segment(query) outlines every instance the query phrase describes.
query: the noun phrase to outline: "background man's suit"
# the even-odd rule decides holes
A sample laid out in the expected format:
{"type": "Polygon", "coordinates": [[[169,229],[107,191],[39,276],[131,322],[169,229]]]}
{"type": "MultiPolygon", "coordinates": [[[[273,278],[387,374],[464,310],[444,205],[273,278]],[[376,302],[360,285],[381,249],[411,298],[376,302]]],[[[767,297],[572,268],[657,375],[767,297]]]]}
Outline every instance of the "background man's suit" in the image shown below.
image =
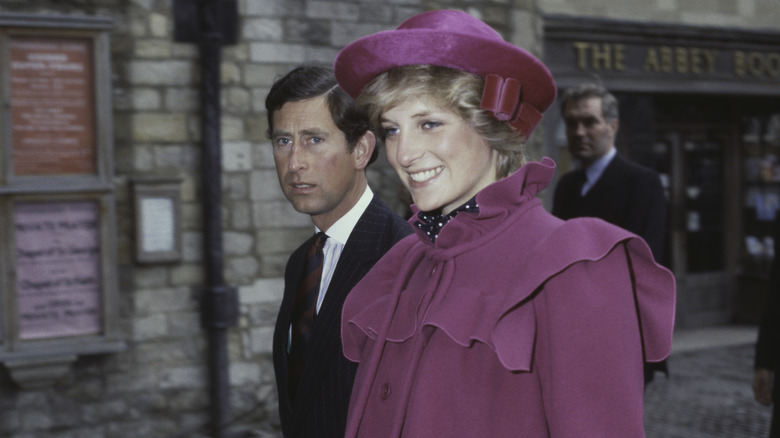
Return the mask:
{"type": "Polygon", "coordinates": [[[357,223],[344,247],[321,307],[315,320],[306,360],[294,404],[290,400],[287,387],[288,377],[288,331],[291,321],[290,317],[292,302],[299,284],[307,250],[313,239],[308,240],[291,255],[286,266],[284,295],[276,323],[273,346],[273,359],[277,380],[281,422],[285,437],[327,437],[327,431],[338,430],[344,431],[351,391],[357,365],[344,357],[340,343],[340,327],[342,306],[347,295],[356,284],[395,243],[413,232],[409,224],[389,209],[376,195],[357,223]]]}
{"type": "Polygon", "coordinates": [[[755,349],[755,368],[763,368],[771,371],[774,375],[774,380],[772,388],[772,406],[773,412],[769,438],[780,437],[780,383],[777,372],[780,361],[780,219],[778,217],[774,244],[775,256],[771,266],[768,293],[768,300],[759,327],[758,338],[755,349]]]}
{"type": "Polygon", "coordinates": [[[553,214],[562,219],[569,219],[577,217],[597,217],[639,235],[648,243],[657,262],[663,264],[664,260],[665,233],[667,218],[667,203],[658,175],[651,170],[623,158],[620,154],[616,154],[601,176],[584,196],[580,196],[582,170],[576,170],[565,174],[557,184],[554,196],[553,214]]]}

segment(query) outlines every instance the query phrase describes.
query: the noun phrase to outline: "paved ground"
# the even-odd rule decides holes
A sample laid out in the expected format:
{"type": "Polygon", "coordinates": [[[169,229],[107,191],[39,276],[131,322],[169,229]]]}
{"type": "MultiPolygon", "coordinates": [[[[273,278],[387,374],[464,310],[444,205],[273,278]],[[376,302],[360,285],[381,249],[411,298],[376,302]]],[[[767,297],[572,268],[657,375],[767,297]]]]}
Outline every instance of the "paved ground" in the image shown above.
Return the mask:
{"type": "Polygon", "coordinates": [[[767,436],[770,419],[770,409],[757,404],[752,398],[751,382],[756,332],[754,327],[723,327],[677,333],[675,340],[675,346],[668,362],[671,376],[667,379],[659,373],[647,389],[646,397],[645,430],[648,438],[763,438],[767,436]]]}

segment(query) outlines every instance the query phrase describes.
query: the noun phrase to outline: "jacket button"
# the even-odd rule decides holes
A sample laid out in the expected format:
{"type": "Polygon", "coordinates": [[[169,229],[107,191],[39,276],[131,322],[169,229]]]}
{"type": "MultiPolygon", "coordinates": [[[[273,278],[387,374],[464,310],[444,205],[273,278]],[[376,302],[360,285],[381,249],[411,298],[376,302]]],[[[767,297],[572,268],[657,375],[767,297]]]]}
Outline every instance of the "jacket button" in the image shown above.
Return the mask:
{"type": "Polygon", "coordinates": [[[381,388],[380,394],[380,398],[383,400],[387,400],[389,398],[391,391],[390,386],[388,383],[384,383],[381,388]]]}

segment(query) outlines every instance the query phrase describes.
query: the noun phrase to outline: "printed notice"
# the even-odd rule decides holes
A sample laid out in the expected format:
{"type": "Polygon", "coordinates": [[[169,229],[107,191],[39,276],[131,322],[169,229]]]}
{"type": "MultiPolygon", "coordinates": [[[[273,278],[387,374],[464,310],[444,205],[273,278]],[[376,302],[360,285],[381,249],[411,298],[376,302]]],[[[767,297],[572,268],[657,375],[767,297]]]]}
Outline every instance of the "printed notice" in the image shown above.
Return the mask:
{"type": "Polygon", "coordinates": [[[11,114],[14,173],[18,175],[90,174],[96,173],[96,155],[94,109],[92,43],[91,39],[75,38],[38,38],[14,37],[9,41],[11,114]]]}
{"type": "Polygon", "coordinates": [[[167,252],[176,250],[175,246],[174,235],[175,231],[174,218],[174,203],[172,199],[163,197],[159,198],[153,197],[141,199],[140,207],[143,233],[141,237],[142,248],[148,252],[167,252]]]}
{"type": "Polygon", "coordinates": [[[100,333],[102,316],[100,301],[101,280],[100,273],[100,237],[98,203],[93,201],[17,203],[14,210],[14,231],[16,247],[17,287],[20,338],[24,340],[96,334],[100,333]]]}

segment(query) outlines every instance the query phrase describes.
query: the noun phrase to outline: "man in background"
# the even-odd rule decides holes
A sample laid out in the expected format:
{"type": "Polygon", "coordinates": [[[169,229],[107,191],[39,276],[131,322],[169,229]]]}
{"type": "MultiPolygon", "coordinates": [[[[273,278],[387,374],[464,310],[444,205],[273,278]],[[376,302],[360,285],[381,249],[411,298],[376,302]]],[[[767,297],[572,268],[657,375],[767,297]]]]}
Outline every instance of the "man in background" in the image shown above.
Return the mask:
{"type": "Polygon", "coordinates": [[[273,354],[282,429],[285,437],[344,437],[347,411],[357,365],[343,357],[340,335],[342,305],[348,293],[386,251],[412,231],[410,226],[374,195],[367,184],[366,169],[379,153],[367,116],[358,110],[353,99],[339,88],[330,67],[302,66],[291,71],[273,85],[266,99],[269,131],[279,183],[287,199],[298,212],[310,215],[316,233],[294,251],[288,261],[285,272],[285,289],[274,333],[273,354]]]}
{"type": "Polygon", "coordinates": [[[780,383],[777,379],[776,371],[780,362],[780,218],[777,222],[774,244],[775,248],[775,257],[771,266],[769,281],[768,298],[760,323],[757,342],[755,348],[753,390],[755,400],[764,406],[772,406],[772,417],[769,438],[780,438],[780,406],[778,402],[780,398],[780,383]]]}
{"type": "MultiPolygon", "coordinates": [[[[644,239],[652,250],[656,262],[663,263],[667,215],[667,203],[658,174],[650,169],[628,160],[616,152],[615,140],[619,125],[618,100],[602,86],[591,84],[585,84],[565,91],[561,97],[561,112],[565,125],[569,151],[580,167],[562,176],[555,189],[552,214],[564,220],[579,217],[596,217],[635,233],[644,239]]],[[[655,370],[666,371],[666,362],[645,365],[645,384],[651,382],[655,370]]]]}

